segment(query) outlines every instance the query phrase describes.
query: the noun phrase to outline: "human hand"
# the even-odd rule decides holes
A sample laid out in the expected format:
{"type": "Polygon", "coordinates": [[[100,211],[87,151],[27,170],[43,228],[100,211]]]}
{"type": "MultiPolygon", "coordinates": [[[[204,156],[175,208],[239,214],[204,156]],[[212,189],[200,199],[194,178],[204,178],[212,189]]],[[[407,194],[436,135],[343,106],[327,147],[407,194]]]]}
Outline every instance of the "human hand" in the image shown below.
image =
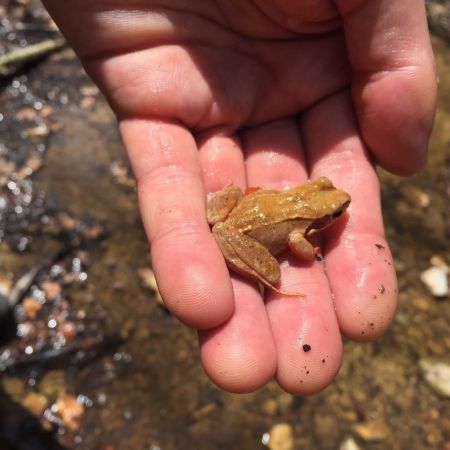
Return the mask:
{"type": "Polygon", "coordinates": [[[341,334],[355,340],[371,340],[383,334],[394,314],[397,294],[395,273],[384,235],[375,162],[396,173],[409,174],[421,168],[426,159],[426,148],[434,114],[435,74],[422,0],[350,0],[290,1],[258,0],[251,2],[116,0],[47,0],[43,1],[82,60],[89,74],[99,84],[119,118],[121,132],[137,181],[141,213],[152,251],[152,263],[166,307],[183,322],[199,330],[203,368],[215,383],[227,391],[244,392],[255,390],[274,377],[283,389],[294,394],[314,394],[329,384],[337,372],[342,358],[341,334]],[[288,256],[281,258],[281,290],[306,293],[306,299],[284,297],[268,291],[264,304],[257,286],[230,274],[206,223],[205,196],[230,183],[243,187],[254,186],[281,189],[325,175],[338,187],[352,194],[348,217],[322,234],[323,261],[305,265],[288,256]]]}

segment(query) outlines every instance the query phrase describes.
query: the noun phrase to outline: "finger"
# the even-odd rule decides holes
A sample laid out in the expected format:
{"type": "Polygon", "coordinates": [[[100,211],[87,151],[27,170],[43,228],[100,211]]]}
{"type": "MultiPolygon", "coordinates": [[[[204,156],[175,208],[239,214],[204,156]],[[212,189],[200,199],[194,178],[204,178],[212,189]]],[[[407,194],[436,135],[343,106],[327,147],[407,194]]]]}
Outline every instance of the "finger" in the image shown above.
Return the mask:
{"type": "MultiPolygon", "coordinates": [[[[293,298],[268,293],[267,310],[278,353],[276,378],[281,387],[292,393],[304,395],[320,391],[333,379],[340,365],[342,350],[340,334],[334,312],[327,280],[321,263],[301,264],[290,258],[281,262],[281,288],[286,291],[306,293],[306,298],[293,298]]],[[[291,187],[306,181],[307,175],[298,126],[293,121],[279,121],[247,132],[244,136],[244,143],[247,153],[248,183],[252,185],[276,188],[291,187]]]]}
{"type": "Polygon", "coordinates": [[[327,176],[340,188],[350,193],[352,200],[348,210],[347,221],[343,220],[325,232],[326,244],[324,248],[325,260],[325,268],[333,292],[337,317],[342,333],[355,340],[371,340],[383,334],[391,321],[396,307],[397,292],[396,277],[389,248],[385,240],[380,206],[379,187],[378,179],[373,167],[368,160],[359,136],[353,112],[349,93],[341,93],[320,103],[305,114],[302,119],[302,130],[313,176],[327,176]],[[324,130],[323,123],[329,124],[324,130]]]}
{"type": "Polygon", "coordinates": [[[387,169],[400,174],[408,174],[421,169],[426,160],[427,145],[433,121],[436,97],[436,79],[433,56],[428,34],[424,4],[423,0],[403,0],[393,1],[385,0],[359,1],[338,0],[336,3],[343,17],[348,52],[353,71],[353,99],[355,103],[359,124],[364,140],[370,148],[379,162],[387,169]]]}
{"type": "MultiPolygon", "coordinates": [[[[235,304],[234,314],[226,323],[216,329],[200,333],[202,363],[207,374],[217,385],[230,392],[250,392],[263,386],[274,375],[276,364],[276,352],[265,308],[259,291],[254,285],[231,274],[233,281],[235,304]]],[[[207,192],[214,192],[232,183],[244,189],[246,185],[245,165],[241,145],[236,137],[216,132],[198,136],[200,161],[207,192]]]]}
{"type": "Polygon", "coordinates": [[[199,150],[199,157],[204,183],[207,193],[215,192],[230,184],[237,186],[243,189],[246,187],[246,181],[245,164],[240,142],[236,137],[225,132],[221,133],[216,131],[213,133],[203,133],[198,135],[197,139],[199,150]]]}
{"type": "Polygon", "coordinates": [[[201,354],[204,370],[217,385],[226,391],[238,393],[250,392],[260,388],[273,378],[276,368],[276,349],[265,308],[257,287],[251,285],[246,281],[233,276],[233,286],[235,294],[235,311],[231,318],[224,324],[216,329],[200,332],[201,354]]]}
{"type": "Polygon", "coordinates": [[[233,294],[224,260],[210,232],[206,219],[205,197],[196,144],[191,135],[184,127],[176,124],[151,120],[129,119],[121,121],[121,131],[136,178],[140,208],[145,230],[151,243],[152,263],[161,293],[167,308],[178,318],[189,325],[201,329],[216,327],[230,317],[234,307],[233,294]]]}

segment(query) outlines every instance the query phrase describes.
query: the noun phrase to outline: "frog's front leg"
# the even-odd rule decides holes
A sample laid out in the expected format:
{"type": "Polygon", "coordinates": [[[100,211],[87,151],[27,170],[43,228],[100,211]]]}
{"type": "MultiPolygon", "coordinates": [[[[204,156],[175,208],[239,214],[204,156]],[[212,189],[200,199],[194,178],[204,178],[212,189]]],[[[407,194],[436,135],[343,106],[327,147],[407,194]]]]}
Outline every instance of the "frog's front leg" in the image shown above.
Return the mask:
{"type": "Polygon", "coordinates": [[[260,282],[274,290],[278,290],[272,286],[280,280],[280,269],[277,261],[267,249],[257,241],[223,222],[213,225],[212,232],[223,254],[228,266],[233,270],[243,276],[260,282]]]}
{"type": "Polygon", "coordinates": [[[229,214],[241,200],[244,195],[242,190],[236,186],[230,185],[215,193],[214,196],[207,202],[207,220],[210,225],[214,225],[225,220],[229,214]]]}
{"type": "Polygon", "coordinates": [[[310,261],[314,260],[315,256],[319,250],[318,248],[313,246],[304,236],[304,230],[298,229],[299,230],[294,230],[289,234],[288,243],[289,247],[296,257],[304,261],[310,261]]]}

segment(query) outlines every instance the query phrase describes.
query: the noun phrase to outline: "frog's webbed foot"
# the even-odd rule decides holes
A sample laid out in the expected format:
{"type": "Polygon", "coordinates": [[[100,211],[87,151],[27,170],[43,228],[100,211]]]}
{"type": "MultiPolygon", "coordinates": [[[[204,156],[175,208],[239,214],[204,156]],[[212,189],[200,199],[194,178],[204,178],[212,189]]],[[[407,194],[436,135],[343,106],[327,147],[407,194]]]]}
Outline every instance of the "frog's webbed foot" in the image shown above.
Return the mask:
{"type": "Polygon", "coordinates": [[[280,268],[278,262],[266,248],[254,239],[221,222],[216,224],[212,230],[214,236],[224,256],[228,266],[237,273],[261,283],[273,291],[283,295],[294,296],[303,296],[305,294],[285,292],[278,289],[274,286],[280,279],[280,268]]]}
{"type": "Polygon", "coordinates": [[[216,224],[225,220],[229,214],[241,200],[244,195],[241,189],[236,186],[230,185],[215,193],[214,196],[207,202],[207,220],[210,225],[216,224]]]}

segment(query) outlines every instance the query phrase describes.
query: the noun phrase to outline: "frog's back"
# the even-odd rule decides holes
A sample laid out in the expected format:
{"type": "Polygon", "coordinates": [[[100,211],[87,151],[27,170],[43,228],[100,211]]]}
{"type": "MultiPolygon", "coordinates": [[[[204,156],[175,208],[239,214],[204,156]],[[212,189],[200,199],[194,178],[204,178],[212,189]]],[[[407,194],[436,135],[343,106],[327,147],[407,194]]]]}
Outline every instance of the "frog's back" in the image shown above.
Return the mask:
{"type": "Polygon", "coordinates": [[[291,195],[272,190],[259,190],[243,198],[239,205],[231,212],[226,221],[230,225],[244,233],[256,230],[260,228],[271,227],[282,222],[302,217],[301,208],[306,207],[295,194],[291,195]]]}

